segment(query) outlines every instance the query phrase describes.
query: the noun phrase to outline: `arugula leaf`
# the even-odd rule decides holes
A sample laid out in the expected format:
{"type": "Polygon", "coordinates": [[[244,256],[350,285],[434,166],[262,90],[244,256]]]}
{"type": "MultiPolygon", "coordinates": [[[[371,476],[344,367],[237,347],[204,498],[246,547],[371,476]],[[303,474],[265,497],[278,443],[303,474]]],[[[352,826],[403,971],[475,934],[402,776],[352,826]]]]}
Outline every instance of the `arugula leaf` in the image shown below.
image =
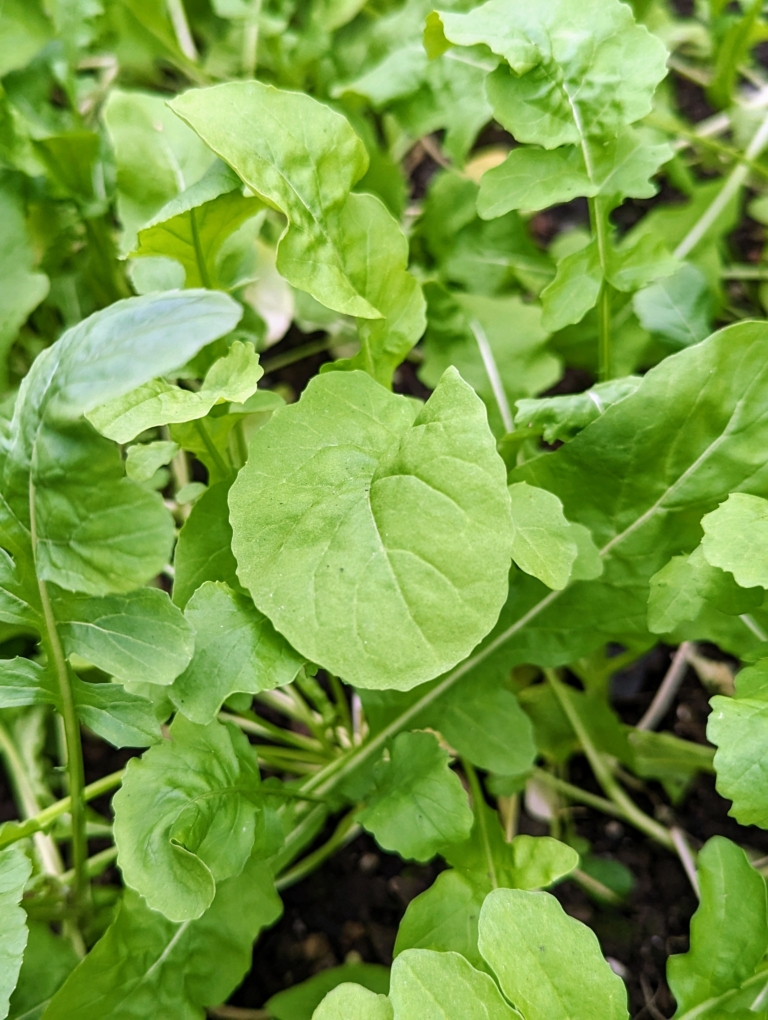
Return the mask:
{"type": "Polygon", "coordinates": [[[361,687],[408,689],[443,672],[471,650],[495,618],[506,590],[510,550],[509,498],[482,404],[454,369],[449,369],[424,407],[389,393],[363,373],[328,374],[313,378],[298,403],[281,409],[252,437],[248,462],[229,493],[234,547],[239,576],[259,608],[302,655],[361,687]]]}
{"type": "Polygon", "coordinates": [[[251,860],[246,863],[241,874],[219,884],[212,904],[199,918],[176,923],[151,908],[134,892],[126,891],[118,913],[107,932],[56,993],[45,1011],[45,1020],[70,1020],[75,1016],[84,1020],[101,1020],[105,1015],[118,1020],[138,1020],[159,1011],[170,1020],[203,1019],[205,1006],[217,1005],[226,999],[250,966],[252,942],[261,930],[278,919],[282,909],[268,865],[251,860]]]}
{"type": "Polygon", "coordinates": [[[741,671],[736,678],[734,698],[716,696],[711,699],[712,710],[707,727],[708,739],[718,747],[714,761],[717,777],[717,789],[721,795],[733,801],[730,813],[743,825],[756,824],[768,829],[768,776],[766,772],[764,749],[768,733],[768,660],[763,659],[754,665],[741,671]]]}
{"type": "Polygon", "coordinates": [[[103,435],[120,443],[127,443],[148,428],[173,422],[186,422],[204,417],[214,405],[226,402],[244,403],[255,391],[263,372],[252,344],[234,340],[226,355],[215,362],[208,371],[199,390],[193,391],[170,385],[162,379],[155,379],[120,397],[91,411],[87,416],[96,429],[103,435]]]}
{"type": "Polygon", "coordinates": [[[289,221],[277,249],[277,269],[286,279],[333,310],[365,320],[385,319],[381,326],[361,324],[362,357],[351,367],[364,367],[388,385],[392,371],[423,331],[423,302],[417,282],[406,273],[407,245],[383,204],[373,197],[351,193],[351,188],[367,169],[368,157],[363,144],[343,117],[307,96],[281,91],[258,82],[224,84],[207,90],[189,92],[173,101],[172,106],[263,200],[284,213],[289,221]],[[274,123],[295,125],[294,131],[274,133],[274,123]],[[245,138],[242,129],[244,116],[250,126],[245,138]]]}
{"type": "Polygon", "coordinates": [[[253,694],[290,683],[295,678],[305,661],[273,627],[269,620],[257,610],[249,598],[234,592],[224,583],[206,581],[195,593],[186,605],[185,616],[195,634],[194,654],[188,667],[175,681],[169,693],[175,706],[196,724],[207,724],[213,719],[224,701],[231,695],[238,692],[253,694]]]}
{"type": "Polygon", "coordinates": [[[397,957],[392,968],[390,996],[398,1020],[450,1020],[459,1015],[465,1020],[522,1020],[521,1015],[506,1003],[492,978],[487,974],[477,970],[459,954],[454,952],[435,952],[423,949],[407,949],[397,957]]]}
{"type": "Polygon", "coordinates": [[[533,487],[523,481],[509,486],[512,505],[513,536],[512,557],[516,564],[527,573],[538,578],[551,588],[559,590],[566,586],[571,576],[572,568],[578,554],[578,548],[571,534],[570,526],[563,513],[562,504],[558,498],[546,490],[533,487]]]}
{"type": "Polygon", "coordinates": [[[474,821],[460,779],[448,768],[448,753],[440,748],[434,736],[427,733],[404,733],[397,737],[391,747],[389,760],[381,762],[375,769],[375,790],[358,816],[359,823],[374,835],[384,849],[397,851],[402,857],[423,861],[428,860],[447,845],[467,837],[474,821]]]}
{"type": "Polygon", "coordinates": [[[66,937],[53,934],[48,925],[37,921],[29,921],[29,935],[17,984],[10,1000],[9,1020],[39,1020],[50,999],[81,960],[66,937]]]}
{"type": "Polygon", "coordinates": [[[127,448],[125,465],[127,476],[135,481],[145,483],[151,480],[159,469],[168,464],[180,450],[175,442],[162,440],[143,444],[137,444],[127,448]]]}
{"type": "Polygon", "coordinates": [[[627,995],[622,979],[612,971],[602,955],[596,936],[588,927],[567,915],[554,897],[546,893],[499,889],[490,893],[484,902],[479,921],[479,941],[480,951],[495,973],[506,997],[521,1009],[527,1020],[627,1020],[627,995]]]}
{"type": "Polygon", "coordinates": [[[170,741],[153,747],[140,759],[130,760],[122,786],[113,801],[115,813],[114,834],[119,853],[118,859],[126,884],[142,894],[150,907],[176,922],[200,918],[213,901],[217,883],[240,874],[253,849],[259,816],[259,777],[255,756],[243,734],[216,721],[201,727],[177,715],[169,730],[170,741]]]}
{"type": "Polygon", "coordinates": [[[312,1015],[312,1020],[394,1020],[392,1005],[387,997],[371,991],[358,984],[345,983],[340,985],[328,994],[312,1015]]]}
{"type": "Polygon", "coordinates": [[[440,872],[432,886],[411,901],[400,924],[393,952],[394,958],[407,949],[426,949],[442,952],[452,951],[460,954],[476,968],[484,968],[485,964],[478,948],[478,920],[487,889],[456,869],[440,872]]]}
{"type": "Polygon", "coordinates": [[[31,861],[17,846],[0,851],[0,1016],[7,1017],[10,997],[16,984],[28,936],[26,918],[26,913],[20,905],[23,892],[31,872],[31,861]]]}
{"type": "Polygon", "coordinates": [[[196,590],[206,581],[224,581],[232,588],[238,589],[237,564],[231,550],[232,534],[227,503],[231,480],[212,485],[195,504],[179,534],[174,555],[174,582],[172,595],[174,603],[183,609],[196,590]]]}
{"type": "Polygon", "coordinates": [[[517,429],[529,429],[534,436],[541,436],[548,443],[567,442],[603,414],[607,408],[635,391],[642,380],[636,376],[631,376],[598,384],[580,393],[534,399],[521,399],[516,401],[515,425],[517,429]]]}
{"type": "Polygon", "coordinates": [[[768,589],[768,560],[765,555],[768,550],[768,500],[760,496],[741,492],[734,492],[715,510],[702,518],[704,533],[702,544],[703,555],[711,565],[732,573],[737,583],[744,588],[760,587],[768,589]]]}
{"type": "Polygon", "coordinates": [[[765,880],[750,864],[743,850],[727,839],[716,835],[706,843],[698,856],[697,869],[701,891],[701,902],[691,921],[689,952],[668,958],[667,971],[670,987],[677,1001],[677,1016],[706,1005],[710,1008],[700,1010],[705,1014],[716,1015],[719,999],[740,986],[754,975],[768,948],[768,909],[765,880]]]}
{"type": "Polygon", "coordinates": [[[265,1008],[275,1020],[310,1020],[315,1009],[330,991],[341,984],[357,984],[381,995],[386,995],[389,989],[390,975],[389,968],[377,964],[353,963],[324,969],[306,980],[274,995],[265,1003],[265,1008]]]}
{"type": "Polygon", "coordinates": [[[708,336],[711,331],[712,313],[712,298],[707,279],[701,269],[689,263],[685,263],[672,275],[637,292],[633,297],[633,307],[643,327],[679,347],[696,343],[708,336]]]}

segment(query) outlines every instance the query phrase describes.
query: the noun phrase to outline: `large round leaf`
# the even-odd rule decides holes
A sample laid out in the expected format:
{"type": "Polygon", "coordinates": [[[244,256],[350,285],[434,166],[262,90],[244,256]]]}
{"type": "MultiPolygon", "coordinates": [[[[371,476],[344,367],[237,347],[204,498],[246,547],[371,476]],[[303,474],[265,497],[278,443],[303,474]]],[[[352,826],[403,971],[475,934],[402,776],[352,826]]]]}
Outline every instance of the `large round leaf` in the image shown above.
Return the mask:
{"type": "Polygon", "coordinates": [[[504,466],[496,452],[483,405],[472,389],[450,368],[425,406],[393,394],[362,372],[324,374],[313,379],[299,402],[278,411],[253,438],[248,461],[231,490],[230,503],[238,577],[251,593],[256,605],[303,655],[362,687],[408,689],[445,671],[467,656],[495,623],[506,595],[511,554],[511,518],[504,466]]]}

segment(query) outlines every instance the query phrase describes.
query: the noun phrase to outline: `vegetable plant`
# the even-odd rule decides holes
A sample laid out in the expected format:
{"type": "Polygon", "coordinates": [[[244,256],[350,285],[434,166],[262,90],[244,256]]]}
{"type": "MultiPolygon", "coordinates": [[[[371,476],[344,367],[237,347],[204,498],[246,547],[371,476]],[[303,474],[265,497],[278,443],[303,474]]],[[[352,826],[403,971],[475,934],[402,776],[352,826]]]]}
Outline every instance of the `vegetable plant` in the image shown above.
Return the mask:
{"type": "Polygon", "coordinates": [[[237,1017],[288,1020],[621,1020],[631,1015],[625,973],[560,900],[570,884],[616,911],[626,906],[625,868],[610,869],[578,828],[580,808],[617,821],[684,868],[698,901],[687,949],[668,956],[667,981],[676,1020],[768,1015],[768,870],[750,826],[768,830],[768,333],[762,224],[768,223],[768,92],[758,46],[768,38],[762,2],[603,0],[448,0],[436,9],[424,0],[87,0],[5,0],[0,10],[0,749],[11,809],[0,829],[0,1018],[237,1017]],[[281,896],[362,833],[405,862],[439,862],[436,880],[404,910],[389,969],[348,961],[249,1009],[229,1002],[282,910],[281,896]],[[643,717],[621,715],[616,682],[660,645],[677,650],[643,717]],[[688,791],[711,775],[735,824],[701,841],[680,823],[688,791]],[[688,664],[702,680],[710,708],[706,743],[675,734],[669,712],[688,664]]]}

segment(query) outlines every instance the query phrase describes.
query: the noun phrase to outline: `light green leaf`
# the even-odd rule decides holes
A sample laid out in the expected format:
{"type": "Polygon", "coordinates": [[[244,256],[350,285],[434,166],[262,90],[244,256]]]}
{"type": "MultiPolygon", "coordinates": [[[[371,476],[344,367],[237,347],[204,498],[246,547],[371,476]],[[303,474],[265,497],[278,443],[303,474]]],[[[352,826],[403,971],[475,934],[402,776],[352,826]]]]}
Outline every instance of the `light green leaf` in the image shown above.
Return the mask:
{"type": "Polygon", "coordinates": [[[768,589],[768,500],[759,496],[735,491],[715,510],[703,517],[701,522],[704,530],[702,545],[704,556],[711,565],[732,573],[737,583],[744,588],[759,586],[768,589]]]}
{"type": "Polygon", "coordinates": [[[173,601],[183,609],[195,591],[206,581],[225,581],[231,589],[239,587],[236,571],[237,565],[231,549],[232,531],[229,519],[228,498],[230,482],[224,481],[210,487],[194,505],[190,514],[180,532],[174,555],[174,574],[173,601]]]}
{"type": "Polygon", "coordinates": [[[8,352],[20,328],[37,305],[46,297],[49,287],[48,276],[35,270],[35,257],[25,220],[23,203],[20,195],[7,176],[0,172],[0,221],[4,225],[0,239],[0,390],[7,388],[6,360],[8,352]]]}
{"type": "Polygon", "coordinates": [[[578,553],[578,548],[570,532],[570,526],[563,513],[562,502],[551,493],[522,482],[509,486],[512,505],[513,535],[512,557],[519,567],[527,573],[537,577],[551,588],[560,590],[565,587],[570,579],[572,567],[578,553]]]}
{"type": "Polygon", "coordinates": [[[660,634],[673,632],[680,624],[695,620],[708,602],[721,612],[739,615],[759,606],[763,602],[764,592],[762,588],[746,589],[739,587],[731,574],[710,565],[704,557],[703,548],[699,546],[688,556],[677,556],[651,578],[648,608],[648,625],[651,632],[660,634]]]}
{"type": "Polygon", "coordinates": [[[446,738],[449,744],[476,766],[503,775],[515,775],[527,772],[537,756],[531,723],[512,692],[497,685],[480,683],[467,687],[459,685],[436,702],[430,721],[446,738]]]}
{"type": "Polygon", "coordinates": [[[53,604],[65,653],[69,656],[75,654],[122,681],[138,681],[168,685],[185,669],[191,658],[194,647],[194,631],[165,593],[155,588],[143,588],[125,595],[99,598],[74,595],[62,592],[54,596],[53,604]]]}
{"type": "Polygon", "coordinates": [[[548,0],[533,7],[522,7],[513,0],[491,0],[466,14],[439,12],[446,40],[457,45],[468,46],[483,43],[507,62],[491,74],[487,87],[495,118],[520,141],[553,149],[566,144],[586,144],[589,139],[615,136],[620,128],[645,116],[650,110],[654,90],[666,73],[666,53],[662,44],[643,27],[635,24],[631,9],[615,0],[586,0],[575,6],[566,0],[548,0]]]}
{"type": "Polygon", "coordinates": [[[508,402],[546,390],[557,381],[561,373],[561,362],[548,348],[549,335],[543,327],[541,311],[537,305],[525,303],[517,296],[492,297],[478,294],[451,292],[431,282],[424,288],[428,298],[429,322],[423,347],[424,361],[419,370],[419,378],[433,390],[447,368],[452,364],[486,404],[490,423],[496,434],[506,432],[489,372],[472,328],[473,322],[481,327],[508,402]]]}
{"type": "Polygon", "coordinates": [[[142,894],[151,908],[159,910],[171,920],[183,921],[201,917],[213,900],[217,882],[240,874],[254,846],[258,810],[259,780],[255,756],[243,734],[216,721],[201,727],[178,715],[170,727],[170,739],[129,762],[123,785],[114,798],[115,821],[114,833],[119,852],[118,861],[127,885],[142,894]]]}
{"type": "Polygon", "coordinates": [[[457,870],[448,870],[440,873],[431,887],[410,901],[400,924],[393,953],[395,957],[405,950],[413,948],[433,950],[439,952],[453,951],[462,955],[475,967],[484,967],[478,948],[478,919],[487,890],[484,885],[479,885],[457,870]]]}
{"type": "Polygon", "coordinates": [[[596,936],[588,927],[567,915],[554,897],[547,893],[500,889],[491,892],[484,902],[479,921],[479,944],[482,955],[492,968],[507,998],[520,1009],[527,1020],[627,1020],[627,994],[622,979],[613,972],[603,957],[596,936]]]}
{"type": "Polygon", "coordinates": [[[40,3],[27,0],[9,0],[0,7],[0,78],[10,72],[24,67],[53,37],[53,27],[41,8],[40,3]]]}
{"type": "Polygon", "coordinates": [[[596,303],[603,280],[599,249],[596,238],[582,248],[562,259],[558,264],[555,278],[542,292],[542,325],[552,333],[570,324],[578,323],[596,303]]]}
{"type": "Polygon", "coordinates": [[[39,1020],[49,1000],[80,961],[69,939],[53,933],[48,925],[39,921],[29,921],[29,935],[17,985],[11,997],[8,1020],[39,1020]]]}
{"type": "Polygon", "coordinates": [[[202,179],[171,200],[147,223],[139,229],[136,248],[130,253],[134,257],[168,257],[176,260],[184,267],[186,287],[211,287],[220,285],[217,260],[226,240],[247,220],[255,215],[264,207],[258,199],[243,196],[240,178],[228,167],[218,162],[212,165],[202,179]]]}
{"type": "Polygon", "coordinates": [[[477,970],[459,954],[454,952],[435,952],[423,949],[408,949],[397,957],[392,968],[390,996],[398,1020],[451,1020],[460,1016],[464,1020],[522,1020],[520,1014],[505,1002],[495,983],[490,976],[477,970]]]}
{"type": "Polygon", "coordinates": [[[532,436],[542,436],[546,443],[567,442],[598,418],[612,405],[635,391],[641,382],[640,377],[632,376],[596,384],[589,389],[580,393],[534,399],[519,399],[516,403],[515,425],[517,429],[530,429],[532,436]]]}
{"type": "Polygon", "coordinates": [[[372,834],[384,849],[396,852],[408,859],[427,861],[445,846],[467,838],[472,827],[473,819],[460,779],[450,770],[448,756],[430,733],[405,733],[399,735],[391,746],[390,759],[380,762],[375,771],[376,788],[358,817],[359,822],[372,834]]]}
{"type": "Polygon", "coordinates": [[[117,169],[117,203],[118,215],[123,227],[122,250],[126,253],[135,248],[137,230],[154,216],[173,198],[201,179],[216,158],[197,135],[171,112],[164,97],[143,92],[111,89],[102,115],[114,150],[117,169]]]}
{"type": "Polygon", "coordinates": [[[680,347],[696,343],[708,336],[711,331],[712,311],[712,298],[707,278],[700,269],[689,263],[684,263],[674,274],[636,293],[633,298],[633,307],[643,327],[650,332],[660,335],[680,347]]]}
{"type": "Polygon", "coordinates": [[[149,481],[160,468],[168,464],[178,452],[179,448],[176,443],[169,441],[157,441],[145,444],[138,444],[128,448],[126,459],[126,473],[129,478],[140,483],[149,481]]]}
{"type": "Polygon", "coordinates": [[[389,989],[390,977],[389,968],[377,964],[353,963],[321,970],[307,980],[283,990],[270,998],[264,1006],[274,1020],[310,1020],[314,1011],[328,993],[341,984],[355,983],[381,995],[386,995],[389,989]]]}
{"type": "Polygon", "coordinates": [[[718,747],[714,761],[717,777],[717,789],[720,794],[733,802],[730,812],[742,825],[755,824],[768,829],[768,763],[764,750],[768,741],[768,660],[763,659],[753,666],[743,670],[737,675],[734,698],[718,696],[712,698],[707,730],[708,739],[718,747]]]}
{"type": "Polygon", "coordinates": [[[368,157],[364,146],[344,117],[305,94],[281,91],[259,82],[246,82],[187,92],[170,104],[267,204],[283,211],[289,222],[277,248],[277,270],[294,286],[307,292],[331,309],[366,320],[384,320],[360,325],[362,351],[351,367],[363,367],[388,386],[393,370],[420,336],[424,328],[423,301],[417,282],[407,273],[407,243],[384,205],[373,196],[351,193],[351,189],[367,170],[368,157]],[[274,124],[282,124],[282,130],[275,135],[274,124]]]}
{"type": "Polygon", "coordinates": [[[252,438],[248,462],[231,489],[230,506],[239,576],[259,608],[302,655],[361,687],[408,689],[443,672],[470,652],[495,618],[506,588],[510,551],[509,503],[503,463],[498,457],[481,402],[453,369],[449,369],[423,409],[408,399],[390,394],[364,373],[332,373],[313,378],[299,402],[281,409],[252,438]]]}
{"type": "Polygon", "coordinates": [[[96,429],[105,436],[120,443],[127,443],[148,428],[178,422],[186,422],[204,417],[214,405],[226,402],[243,403],[254,393],[263,374],[258,355],[251,344],[235,340],[225,356],[217,360],[208,371],[199,390],[191,391],[170,384],[161,378],[157,378],[118,398],[94,409],[87,416],[96,429]]]}
{"type": "Polygon", "coordinates": [[[715,836],[706,843],[698,856],[697,869],[701,893],[701,902],[691,921],[690,941],[691,947],[688,953],[670,957],[667,964],[668,980],[678,1005],[677,1016],[713,1000],[710,1009],[701,1011],[703,1015],[727,1015],[717,1011],[717,998],[737,988],[754,973],[768,949],[768,915],[765,880],[751,865],[742,849],[723,837],[715,836]]]}
{"type": "Polygon", "coordinates": [[[194,655],[188,667],[176,680],[169,693],[175,706],[195,723],[206,724],[213,719],[224,701],[232,694],[239,692],[253,694],[290,683],[304,663],[304,659],[295,652],[264,615],[257,610],[248,596],[237,594],[222,582],[205,582],[195,593],[187,604],[185,615],[195,634],[194,655]]]}
{"type": "Polygon", "coordinates": [[[357,984],[346,983],[339,986],[329,993],[312,1015],[312,1020],[395,1020],[390,1000],[386,996],[375,993],[357,984]]]}
{"type": "Polygon", "coordinates": [[[31,874],[31,861],[17,846],[0,851],[0,1016],[7,1017],[10,996],[16,985],[28,936],[26,918],[26,913],[20,904],[25,885],[31,874]]]}
{"type": "Polygon", "coordinates": [[[203,1016],[203,1007],[217,1005],[226,1000],[251,965],[253,941],[261,930],[278,919],[282,909],[268,865],[250,860],[240,875],[219,884],[213,903],[199,919],[175,923],[150,908],[140,897],[128,889],[113,924],[54,996],[45,1014],[46,1020],[105,1020],[138,1020],[161,1015],[167,1020],[196,1020],[203,1016]]]}

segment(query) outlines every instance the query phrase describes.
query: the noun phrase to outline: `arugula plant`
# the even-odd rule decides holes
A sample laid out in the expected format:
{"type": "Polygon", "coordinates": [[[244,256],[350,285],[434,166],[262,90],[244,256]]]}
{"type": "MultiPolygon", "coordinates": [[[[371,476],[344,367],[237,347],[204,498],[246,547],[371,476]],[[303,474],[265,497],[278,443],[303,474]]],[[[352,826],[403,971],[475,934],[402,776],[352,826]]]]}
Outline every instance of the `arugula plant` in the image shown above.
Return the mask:
{"type": "Polygon", "coordinates": [[[628,885],[577,831],[572,805],[589,805],[681,858],[700,897],[688,951],[668,961],[678,1020],[768,1014],[765,878],[738,844],[716,836],[696,856],[674,816],[695,776],[712,772],[738,823],[768,828],[764,746],[768,729],[767,333],[761,265],[731,264],[726,238],[740,220],[746,185],[754,220],[764,219],[766,103],[752,48],[767,36],[760,3],[710,3],[683,19],[664,2],[519,3],[333,1],[6,3],[0,10],[0,387],[0,752],[19,815],[0,828],[0,1017],[214,1017],[248,970],[254,939],[281,915],[280,895],[364,829],[388,853],[445,864],[433,885],[408,905],[390,969],[350,963],[273,997],[264,1008],[272,1018],[601,1020],[628,1017],[627,991],[588,928],[566,915],[549,889],[565,880],[619,908],[628,885]],[[712,699],[708,746],[655,730],[665,713],[664,688],[637,727],[623,723],[610,703],[611,676],[662,640],[714,676],[693,642],[708,641],[747,666],[712,699]],[[717,113],[701,126],[685,119],[666,70],[701,84],[717,113]],[[87,783],[83,739],[135,751],[126,767],[87,783]],[[545,805],[550,836],[515,831],[520,797],[545,805]],[[584,755],[602,793],[569,782],[573,756],[584,755]],[[576,371],[595,384],[546,395],[576,371]]]}

